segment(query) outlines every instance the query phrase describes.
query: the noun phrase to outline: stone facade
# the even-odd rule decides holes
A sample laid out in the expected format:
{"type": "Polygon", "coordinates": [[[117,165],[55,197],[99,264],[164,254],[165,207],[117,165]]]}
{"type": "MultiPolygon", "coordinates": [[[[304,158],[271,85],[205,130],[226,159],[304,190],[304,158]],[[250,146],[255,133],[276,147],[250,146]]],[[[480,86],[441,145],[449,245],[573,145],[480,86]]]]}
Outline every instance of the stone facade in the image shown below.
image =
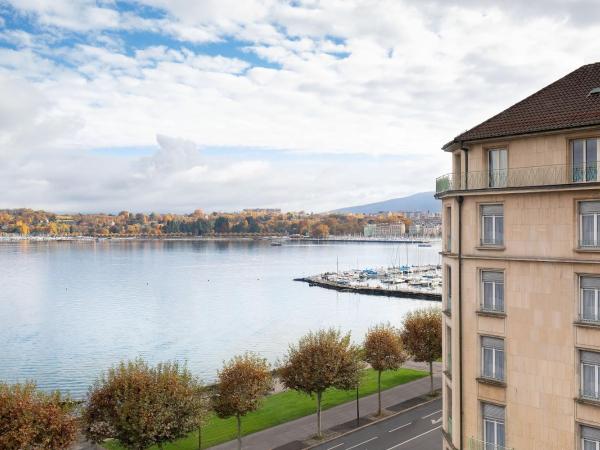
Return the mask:
{"type": "Polygon", "coordinates": [[[445,280],[444,295],[444,399],[444,449],[480,449],[484,437],[482,411],[482,403],[505,406],[505,448],[519,450],[554,450],[581,449],[581,424],[600,428],[600,402],[580,399],[581,376],[580,349],[600,351],[600,325],[579,322],[581,275],[600,275],[600,248],[579,248],[580,228],[579,201],[600,200],[600,182],[573,183],[570,178],[571,140],[586,137],[600,138],[600,127],[581,130],[458,145],[447,149],[452,155],[454,177],[461,177],[466,171],[486,174],[489,149],[506,148],[508,156],[507,171],[543,173],[539,167],[548,167],[543,176],[530,176],[530,181],[501,187],[469,189],[468,185],[438,193],[442,203],[445,280]],[[482,379],[482,340],[483,336],[504,338],[504,373],[501,381],[482,379]],[[495,270],[504,273],[504,310],[496,313],[482,311],[482,270],[495,270]],[[503,244],[491,247],[481,245],[482,227],[481,206],[500,203],[503,208],[503,244]],[[554,180],[546,178],[553,173],[554,180]]]}

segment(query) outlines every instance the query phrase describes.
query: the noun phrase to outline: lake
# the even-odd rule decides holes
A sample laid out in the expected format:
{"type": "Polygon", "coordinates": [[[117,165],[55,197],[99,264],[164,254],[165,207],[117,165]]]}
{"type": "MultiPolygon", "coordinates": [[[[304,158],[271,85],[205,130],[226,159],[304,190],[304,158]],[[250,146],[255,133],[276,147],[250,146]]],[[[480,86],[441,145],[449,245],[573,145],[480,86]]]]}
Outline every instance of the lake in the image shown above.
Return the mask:
{"type": "Polygon", "coordinates": [[[382,322],[400,325],[406,313],[416,308],[440,304],[421,300],[358,295],[327,290],[292,281],[296,277],[328,271],[406,264],[439,264],[439,242],[427,249],[413,244],[349,243],[288,243],[275,247],[264,241],[137,241],[47,242],[20,241],[0,243],[0,380],[12,382],[30,379],[46,390],[60,388],[77,397],[83,397],[88,387],[102,371],[121,360],[141,356],[152,362],[171,360],[187,361],[191,371],[210,382],[225,359],[248,350],[257,352],[273,363],[283,355],[289,344],[308,331],[330,326],[351,332],[354,339],[360,342],[369,326],[382,322]]]}

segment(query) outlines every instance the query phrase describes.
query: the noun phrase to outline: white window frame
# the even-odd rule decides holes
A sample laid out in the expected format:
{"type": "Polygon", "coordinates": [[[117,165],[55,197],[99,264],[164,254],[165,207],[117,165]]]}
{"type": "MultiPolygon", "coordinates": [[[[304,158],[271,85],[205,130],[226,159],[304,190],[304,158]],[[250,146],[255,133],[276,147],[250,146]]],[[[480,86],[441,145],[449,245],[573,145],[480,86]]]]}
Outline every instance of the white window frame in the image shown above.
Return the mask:
{"type": "MultiPolygon", "coordinates": [[[[508,149],[504,147],[499,147],[497,148],[491,148],[487,149],[488,178],[488,188],[501,188],[507,186],[508,168],[508,149]],[[495,152],[499,154],[504,153],[505,155],[505,167],[492,170],[492,156],[495,152]],[[504,176],[502,179],[499,175],[504,171],[504,176]],[[499,172],[495,175],[492,172],[499,172]]],[[[500,162],[501,158],[499,155],[498,159],[500,162]]]]}
{"type": "Polygon", "coordinates": [[[600,246],[600,237],[598,231],[598,225],[599,221],[600,213],[579,213],[579,237],[580,247],[587,248],[587,247],[592,248],[596,248],[600,246]],[[593,223],[593,245],[585,245],[583,238],[583,220],[585,216],[590,216],[594,218],[593,223]]]}
{"type": "Polygon", "coordinates": [[[591,440],[584,438],[582,438],[581,441],[581,449],[584,450],[586,441],[590,443],[595,444],[595,449],[593,450],[600,450],[600,441],[596,440],[591,440]]]}
{"type": "Polygon", "coordinates": [[[489,205],[480,205],[481,229],[481,246],[500,246],[504,245],[504,237],[506,229],[504,221],[504,204],[493,204],[496,205],[502,206],[502,215],[494,214],[483,214],[483,207],[489,205]],[[485,235],[485,217],[492,217],[492,234],[493,242],[486,242],[485,235]],[[496,233],[497,222],[499,218],[502,218],[503,224],[503,229],[502,242],[498,242],[497,231],[496,233]]]}
{"type": "Polygon", "coordinates": [[[484,447],[487,448],[487,445],[493,445],[494,447],[499,449],[500,447],[498,443],[499,439],[498,438],[498,431],[499,425],[504,425],[504,438],[506,438],[506,431],[505,422],[497,419],[488,418],[484,417],[483,420],[483,439],[484,447]],[[493,424],[494,434],[493,441],[488,441],[486,422],[493,424]]]}
{"type": "Polygon", "coordinates": [[[600,399],[600,379],[599,381],[600,373],[600,365],[582,362],[580,363],[581,367],[581,391],[582,397],[587,398],[591,397],[584,395],[584,366],[594,367],[594,395],[593,399],[600,399]]]}
{"type": "MultiPolygon", "coordinates": [[[[504,381],[505,377],[500,378],[497,373],[498,369],[496,363],[496,359],[497,353],[502,353],[502,365],[504,376],[506,371],[505,349],[500,350],[493,347],[487,347],[483,345],[483,340],[482,338],[480,343],[481,347],[481,374],[482,378],[496,380],[500,381],[504,381]],[[492,376],[485,374],[485,351],[487,350],[492,352],[492,376]]],[[[496,339],[500,339],[504,342],[503,338],[492,336],[484,336],[489,337],[496,339]]]]}
{"type": "Polygon", "coordinates": [[[572,173],[571,174],[571,182],[576,183],[582,183],[595,182],[600,181],[599,173],[600,167],[600,138],[589,137],[591,138],[584,138],[572,139],[570,142],[570,160],[572,173]],[[593,140],[596,139],[596,178],[588,180],[587,177],[588,162],[587,161],[587,140],[593,140]],[[574,161],[574,143],[577,141],[583,141],[583,152],[582,156],[583,162],[583,172],[582,180],[575,180],[574,173],[575,168],[574,161]]]}
{"type": "Polygon", "coordinates": [[[501,283],[494,281],[483,281],[483,274],[486,272],[502,272],[504,278],[504,271],[500,270],[485,270],[481,270],[480,274],[481,292],[481,304],[480,306],[482,311],[501,312],[505,312],[505,296],[506,292],[504,279],[501,283]],[[492,309],[487,309],[485,306],[485,284],[492,284],[492,309]],[[496,287],[499,283],[503,285],[503,292],[502,309],[498,309],[497,306],[496,287]]]}
{"type": "Polygon", "coordinates": [[[600,322],[600,289],[592,288],[586,288],[582,287],[581,283],[583,278],[600,278],[593,275],[579,275],[579,282],[580,283],[579,290],[579,306],[580,320],[590,322],[600,322]],[[584,317],[584,291],[590,291],[594,293],[594,314],[596,316],[592,319],[584,317]]]}

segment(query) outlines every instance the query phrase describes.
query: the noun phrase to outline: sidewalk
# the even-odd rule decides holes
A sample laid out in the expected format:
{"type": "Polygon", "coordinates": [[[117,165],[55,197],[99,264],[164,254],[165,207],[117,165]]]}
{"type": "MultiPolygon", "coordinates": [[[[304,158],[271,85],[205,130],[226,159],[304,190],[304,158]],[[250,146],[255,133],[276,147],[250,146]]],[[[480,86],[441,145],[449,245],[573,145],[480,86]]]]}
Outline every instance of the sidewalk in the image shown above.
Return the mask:
{"type": "MultiPolygon", "coordinates": [[[[249,450],[263,450],[267,449],[288,450],[298,450],[306,447],[305,441],[310,440],[316,433],[316,413],[243,437],[243,448],[249,450]]],[[[397,412],[420,402],[417,400],[411,402],[411,400],[429,393],[430,385],[429,376],[421,379],[383,391],[382,396],[382,405],[389,414],[397,412]]],[[[322,426],[324,433],[329,434],[346,431],[353,427],[356,419],[356,402],[350,402],[328,409],[322,413],[322,426]]],[[[373,415],[377,412],[377,393],[360,399],[361,424],[370,422],[367,417],[373,415]]],[[[235,440],[212,447],[211,450],[233,450],[237,448],[235,440]]],[[[440,364],[436,363],[434,367],[434,386],[437,390],[441,387],[440,364]]]]}

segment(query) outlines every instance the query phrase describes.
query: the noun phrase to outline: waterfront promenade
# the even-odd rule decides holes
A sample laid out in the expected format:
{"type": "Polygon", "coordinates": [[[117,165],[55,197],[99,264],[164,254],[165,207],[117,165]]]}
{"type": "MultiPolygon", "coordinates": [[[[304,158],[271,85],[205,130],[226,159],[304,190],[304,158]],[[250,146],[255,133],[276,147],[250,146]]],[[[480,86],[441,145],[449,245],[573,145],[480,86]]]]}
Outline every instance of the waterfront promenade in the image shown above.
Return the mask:
{"type": "MultiPolygon", "coordinates": [[[[286,450],[301,450],[319,442],[311,439],[316,434],[316,415],[312,414],[259,432],[248,435],[243,438],[243,448],[249,450],[263,450],[267,449],[286,450]]],[[[430,381],[428,376],[418,380],[383,391],[382,392],[382,402],[386,415],[394,414],[428,400],[427,395],[429,393],[430,381]]],[[[326,437],[332,438],[355,428],[356,418],[356,402],[349,402],[324,411],[322,415],[322,422],[326,437]]],[[[377,393],[360,399],[361,426],[372,422],[372,417],[377,411],[377,393]]],[[[439,390],[441,384],[441,363],[434,363],[434,387],[439,390]]],[[[210,448],[216,450],[236,450],[236,441],[231,441],[210,448]]],[[[425,364],[409,362],[404,366],[424,370],[425,364]]]]}

